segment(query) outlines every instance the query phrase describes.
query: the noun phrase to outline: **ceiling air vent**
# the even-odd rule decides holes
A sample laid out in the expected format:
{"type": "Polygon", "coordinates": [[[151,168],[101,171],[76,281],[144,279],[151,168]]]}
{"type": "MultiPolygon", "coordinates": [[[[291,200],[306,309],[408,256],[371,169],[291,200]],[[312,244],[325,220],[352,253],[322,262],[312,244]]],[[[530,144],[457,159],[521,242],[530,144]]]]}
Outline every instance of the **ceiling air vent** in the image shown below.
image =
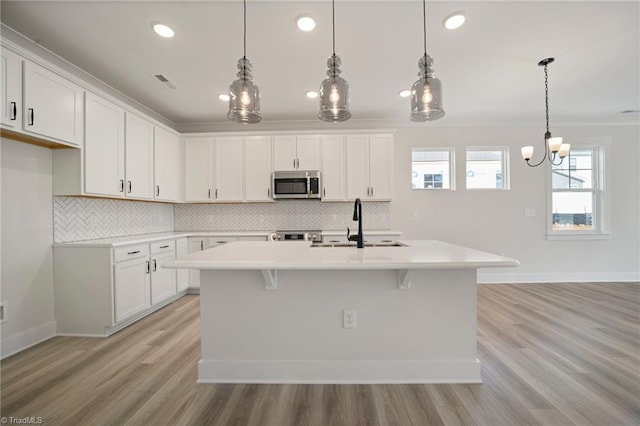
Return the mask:
{"type": "Polygon", "coordinates": [[[156,80],[166,87],[167,87],[174,90],[178,87],[170,81],[165,75],[161,74],[155,74],[154,76],[156,80]]]}

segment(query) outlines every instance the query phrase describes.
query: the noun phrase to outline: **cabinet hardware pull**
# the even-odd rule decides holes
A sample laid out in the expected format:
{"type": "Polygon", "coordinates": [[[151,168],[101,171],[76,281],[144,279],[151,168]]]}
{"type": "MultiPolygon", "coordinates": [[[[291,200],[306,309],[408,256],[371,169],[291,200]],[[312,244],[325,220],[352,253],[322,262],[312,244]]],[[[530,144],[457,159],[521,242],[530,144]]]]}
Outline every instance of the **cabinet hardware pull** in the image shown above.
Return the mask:
{"type": "Polygon", "coordinates": [[[211,199],[211,189],[208,189],[208,198],[211,199]]]}
{"type": "Polygon", "coordinates": [[[28,124],[29,126],[33,126],[34,124],[34,109],[32,108],[28,108],[29,114],[29,120],[28,124]]]}
{"type": "Polygon", "coordinates": [[[218,190],[216,187],[215,194],[215,199],[218,199],[218,190]]]}
{"type": "Polygon", "coordinates": [[[127,181],[128,183],[128,193],[131,193],[132,191],[132,181],[127,181]]]}
{"type": "Polygon", "coordinates": [[[374,193],[374,187],[371,187],[371,197],[373,197],[374,193]]]}
{"type": "Polygon", "coordinates": [[[130,255],[140,253],[140,250],[135,251],[129,252],[126,254],[130,255]]]}
{"type": "Polygon", "coordinates": [[[204,250],[204,240],[201,240],[201,245],[200,243],[201,249],[202,250],[204,250]]]}
{"type": "Polygon", "coordinates": [[[326,197],[326,188],[323,187],[323,197],[326,197]]]}
{"type": "Polygon", "coordinates": [[[153,265],[153,270],[154,272],[157,271],[157,260],[155,259],[153,259],[154,267],[153,265]]]}
{"type": "Polygon", "coordinates": [[[150,272],[150,262],[148,261],[146,261],[146,268],[147,266],[146,273],[149,274],[150,272]]]}
{"type": "Polygon", "coordinates": [[[11,115],[10,120],[16,120],[17,116],[17,104],[16,102],[12,102],[10,103],[11,107],[11,115]]]}
{"type": "Polygon", "coordinates": [[[224,244],[228,243],[228,241],[216,241],[217,244],[224,244]]]}
{"type": "Polygon", "coordinates": [[[120,179],[120,192],[124,192],[124,179],[120,179]]]}
{"type": "Polygon", "coordinates": [[[163,245],[165,246],[160,246],[160,248],[167,248],[171,246],[168,245],[163,245]]]}
{"type": "Polygon", "coordinates": [[[270,188],[267,189],[267,195],[269,199],[271,197],[270,192],[270,188]]]}
{"type": "Polygon", "coordinates": [[[296,160],[294,157],[293,162],[293,167],[295,170],[296,166],[296,160]]]}
{"type": "Polygon", "coordinates": [[[156,185],[156,196],[160,196],[160,189],[159,185],[156,185]]]}
{"type": "Polygon", "coordinates": [[[299,159],[296,159],[296,167],[298,170],[299,166],[299,159]]]}

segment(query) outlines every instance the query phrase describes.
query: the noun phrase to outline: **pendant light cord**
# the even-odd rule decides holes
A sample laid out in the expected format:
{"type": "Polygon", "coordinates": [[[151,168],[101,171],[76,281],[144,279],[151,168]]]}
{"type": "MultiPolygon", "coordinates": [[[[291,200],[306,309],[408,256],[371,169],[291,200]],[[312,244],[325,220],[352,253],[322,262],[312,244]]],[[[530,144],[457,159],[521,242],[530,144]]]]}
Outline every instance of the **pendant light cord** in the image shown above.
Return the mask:
{"type": "Polygon", "coordinates": [[[244,10],[243,23],[244,30],[243,37],[243,58],[246,59],[246,0],[244,0],[243,6],[244,10]]]}
{"type": "Polygon", "coordinates": [[[424,52],[425,60],[425,65],[426,63],[426,55],[427,57],[426,48],[426,0],[423,0],[423,23],[424,21],[423,30],[424,52]]]}
{"type": "Polygon", "coordinates": [[[335,0],[332,0],[332,35],[333,33],[332,40],[333,54],[335,57],[335,0]]]}

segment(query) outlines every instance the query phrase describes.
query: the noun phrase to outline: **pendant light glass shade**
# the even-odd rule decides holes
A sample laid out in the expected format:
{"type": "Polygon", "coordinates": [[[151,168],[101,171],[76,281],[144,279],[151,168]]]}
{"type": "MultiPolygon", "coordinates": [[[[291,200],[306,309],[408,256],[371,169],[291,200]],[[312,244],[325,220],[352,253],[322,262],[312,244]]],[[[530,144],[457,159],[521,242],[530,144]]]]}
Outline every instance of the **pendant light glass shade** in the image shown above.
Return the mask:
{"type": "Polygon", "coordinates": [[[416,122],[423,122],[437,120],[445,115],[442,105],[442,85],[438,78],[433,77],[433,60],[431,56],[425,54],[419,61],[419,79],[413,85],[411,91],[411,111],[410,120],[416,122]]]}
{"type": "Polygon", "coordinates": [[[260,101],[259,88],[252,80],[252,66],[250,62],[246,57],[246,0],[243,0],[243,55],[239,60],[237,66],[239,72],[235,75],[239,78],[231,84],[229,90],[229,110],[226,117],[232,122],[251,124],[260,122],[262,118],[260,111],[260,101]]]}
{"type": "Polygon", "coordinates": [[[245,123],[249,124],[261,122],[259,87],[252,81],[251,71],[252,67],[250,61],[244,57],[239,59],[238,64],[238,71],[237,75],[238,79],[231,84],[229,90],[229,110],[227,114],[227,118],[232,121],[239,123],[245,123]]]}
{"type": "Polygon", "coordinates": [[[339,122],[348,120],[351,116],[349,109],[349,85],[347,81],[340,76],[341,72],[340,68],[341,60],[337,55],[333,54],[327,61],[327,65],[329,69],[327,73],[328,78],[322,81],[319,94],[320,106],[319,118],[324,121],[331,122],[339,122]]]}

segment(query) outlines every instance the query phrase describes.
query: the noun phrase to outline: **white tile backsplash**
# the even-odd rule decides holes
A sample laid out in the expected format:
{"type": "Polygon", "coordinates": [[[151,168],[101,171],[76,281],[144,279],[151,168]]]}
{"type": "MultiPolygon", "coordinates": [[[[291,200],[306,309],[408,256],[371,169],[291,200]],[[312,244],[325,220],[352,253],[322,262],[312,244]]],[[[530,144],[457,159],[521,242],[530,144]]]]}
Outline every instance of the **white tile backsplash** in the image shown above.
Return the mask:
{"type": "Polygon", "coordinates": [[[54,242],[65,242],[133,235],[160,232],[174,231],[174,209],[172,204],[136,201],[131,201],[95,198],[69,197],[53,197],[54,242]]]}
{"type": "MultiPolygon", "coordinates": [[[[353,228],[357,225],[352,221],[353,209],[353,203],[325,203],[315,200],[281,200],[271,203],[221,204],[175,204],[175,231],[205,231],[212,230],[229,231],[252,230],[343,230],[348,226],[353,228]]],[[[363,204],[363,222],[365,229],[390,229],[390,202],[368,202],[363,204]]]]}
{"type": "MultiPolygon", "coordinates": [[[[353,203],[325,203],[315,200],[281,200],[271,203],[205,204],[169,204],[150,202],[74,197],[54,197],[54,241],[65,242],[160,232],[179,231],[311,230],[344,230],[348,226],[353,229],[358,225],[352,221],[353,203]]],[[[368,202],[363,204],[363,222],[365,229],[390,229],[390,202],[368,202]]]]}

